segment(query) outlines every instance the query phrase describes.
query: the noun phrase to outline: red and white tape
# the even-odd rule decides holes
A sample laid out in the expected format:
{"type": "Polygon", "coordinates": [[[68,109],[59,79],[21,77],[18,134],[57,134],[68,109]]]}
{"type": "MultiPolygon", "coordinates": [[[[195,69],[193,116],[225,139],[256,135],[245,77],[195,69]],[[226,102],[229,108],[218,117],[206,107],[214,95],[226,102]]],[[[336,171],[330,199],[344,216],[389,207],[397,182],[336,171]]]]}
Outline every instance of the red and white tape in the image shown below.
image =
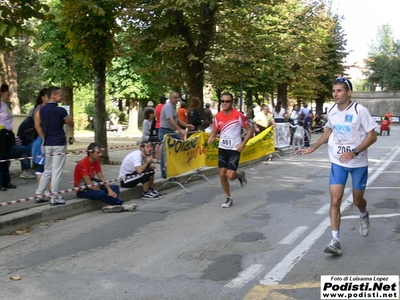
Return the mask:
{"type": "MultiPolygon", "coordinates": [[[[41,155],[43,156],[35,156],[16,158],[10,159],[6,159],[0,160],[0,163],[3,162],[19,161],[29,159],[46,157],[46,155],[41,155]]],[[[107,149],[110,150],[123,150],[131,148],[136,147],[136,145],[127,145],[123,146],[118,146],[105,148],[101,148],[102,152],[103,151],[107,149]]],[[[74,155],[86,153],[88,152],[85,150],[80,150],[78,151],[72,151],[64,153],[56,153],[49,155],[52,156],[68,155],[72,154],[74,155]]],[[[92,151],[94,150],[89,150],[92,151]]]]}
{"type": "MultiPolygon", "coordinates": [[[[138,178],[143,176],[144,175],[149,174],[153,174],[155,173],[154,169],[153,171],[150,171],[135,175],[130,176],[126,176],[119,178],[114,179],[105,181],[106,182],[93,182],[93,184],[85,185],[68,189],[61,190],[57,192],[53,192],[45,195],[50,197],[54,195],[63,194],[70,192],[76,192],[83,189],[88,188],[90,188],[94,186],[104,185],[104,183],[108,183],[117,182],[127,178],[138,178]]],[[[26,202],[37,199],[38,195],[33,197],[29,197],[16,200],[7,201],[7,202],[0,203],[0,207],[7,206],[20,203],[26,202]]]]}

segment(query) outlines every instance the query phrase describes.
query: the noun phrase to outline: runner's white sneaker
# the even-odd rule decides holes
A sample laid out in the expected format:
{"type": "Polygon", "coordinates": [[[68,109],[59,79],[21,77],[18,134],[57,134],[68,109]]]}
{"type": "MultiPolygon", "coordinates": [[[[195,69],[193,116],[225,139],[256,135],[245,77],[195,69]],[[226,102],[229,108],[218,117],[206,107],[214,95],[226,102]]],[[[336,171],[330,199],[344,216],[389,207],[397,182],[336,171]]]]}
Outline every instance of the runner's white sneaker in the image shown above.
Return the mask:
{"type": "Polygon", "coordinates": [[[367,213],[366,217],[362,218],[361,216],[360,219],[360,226],[359,230],[360,234],[364,237],[368,236],[370,229],[369,214],[367,210],[366,214],[367,213]]]}
{"type": "Polygon", "coordinates": [[[221,207],[224,208],[231,208],[229,207],[233,206],[233,200],[231,198],[227,198],[227,200],[223,203],[221,207]]]}
{"type": "Polygon", "coordinates": [[[325,246],[324,251],[325,253],[329,253],[335,255],[342,255],[341,246],[338,240],[334,239],[333,238],[329,244],[325,246]]]}

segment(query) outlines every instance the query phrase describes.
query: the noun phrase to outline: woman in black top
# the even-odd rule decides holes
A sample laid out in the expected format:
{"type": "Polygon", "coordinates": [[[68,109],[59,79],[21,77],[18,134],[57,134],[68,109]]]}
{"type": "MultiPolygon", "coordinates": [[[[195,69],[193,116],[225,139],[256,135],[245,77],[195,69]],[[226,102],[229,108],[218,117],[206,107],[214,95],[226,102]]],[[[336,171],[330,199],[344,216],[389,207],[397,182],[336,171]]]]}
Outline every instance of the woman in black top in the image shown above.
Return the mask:
{"type": "Polygon", "coordinates": [[[191,96],[190,101],[190,105],[187,111],[188,111],[188,124],[192,124],[195,128],[195,130],[201,130],[201,126],[203,122],[201,119],[200,114],[200,109],[199,111],[200,105],[200,100],[199,98],[195,96],[191,96]]]}

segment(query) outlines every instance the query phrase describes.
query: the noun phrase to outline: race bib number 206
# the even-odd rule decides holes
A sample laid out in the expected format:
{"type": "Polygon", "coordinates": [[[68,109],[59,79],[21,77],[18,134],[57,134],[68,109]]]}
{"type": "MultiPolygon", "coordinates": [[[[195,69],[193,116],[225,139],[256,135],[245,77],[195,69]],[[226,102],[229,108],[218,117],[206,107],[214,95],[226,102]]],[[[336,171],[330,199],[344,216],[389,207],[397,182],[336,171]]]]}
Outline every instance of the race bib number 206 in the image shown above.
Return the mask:
{"type": "Polygon", "coordinates": [[[346,152],[351,152],[352,150],[351,146],[337,146],[337,154],[339,155],[346,152]]]}

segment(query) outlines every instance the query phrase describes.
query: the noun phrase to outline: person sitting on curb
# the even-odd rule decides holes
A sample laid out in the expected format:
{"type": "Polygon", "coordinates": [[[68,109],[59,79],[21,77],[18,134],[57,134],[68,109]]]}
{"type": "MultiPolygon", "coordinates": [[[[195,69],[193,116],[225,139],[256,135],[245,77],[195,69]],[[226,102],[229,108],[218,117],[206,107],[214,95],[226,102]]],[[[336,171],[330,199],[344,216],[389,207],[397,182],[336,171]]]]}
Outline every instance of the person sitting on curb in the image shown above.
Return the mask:
{"type": "Polygon", "coordinates": [[[131,188],[136,186],[137,184],[142,183],[142,199],[157,199],[162,196],[154,187],[154,171],[156,167],[153,161],[152,153],[153,145],[151,141],[145,141],[141,143],[139,150],[136,150],[127,155],[122,162],[119,173],[120,183],[121,187],[127,188],[131,188]]]}
{"type": "Polygon", "coordinates": [[[102,208],[103,212],[109,213],[114,212],[129,211],[133,211],[137,208],[135,204],[124,205],[122,200],[118,199],[119,193],[119,187],[116,185],[110,185],[107,183],[102,171],[100,163],[100,157],[102,156],[101,147],[98,143],[91,143],[87,149],[87,156],[78,162],[74,171],[74,186],[80,188],[76,193],[79,198],[85,198],[95,200],[100,200],[108,205],[102,208]],[[99,179],[95,178],[96,174],[99,179]],[[99,182],[103,182],[100,186],[99,182]]]}

